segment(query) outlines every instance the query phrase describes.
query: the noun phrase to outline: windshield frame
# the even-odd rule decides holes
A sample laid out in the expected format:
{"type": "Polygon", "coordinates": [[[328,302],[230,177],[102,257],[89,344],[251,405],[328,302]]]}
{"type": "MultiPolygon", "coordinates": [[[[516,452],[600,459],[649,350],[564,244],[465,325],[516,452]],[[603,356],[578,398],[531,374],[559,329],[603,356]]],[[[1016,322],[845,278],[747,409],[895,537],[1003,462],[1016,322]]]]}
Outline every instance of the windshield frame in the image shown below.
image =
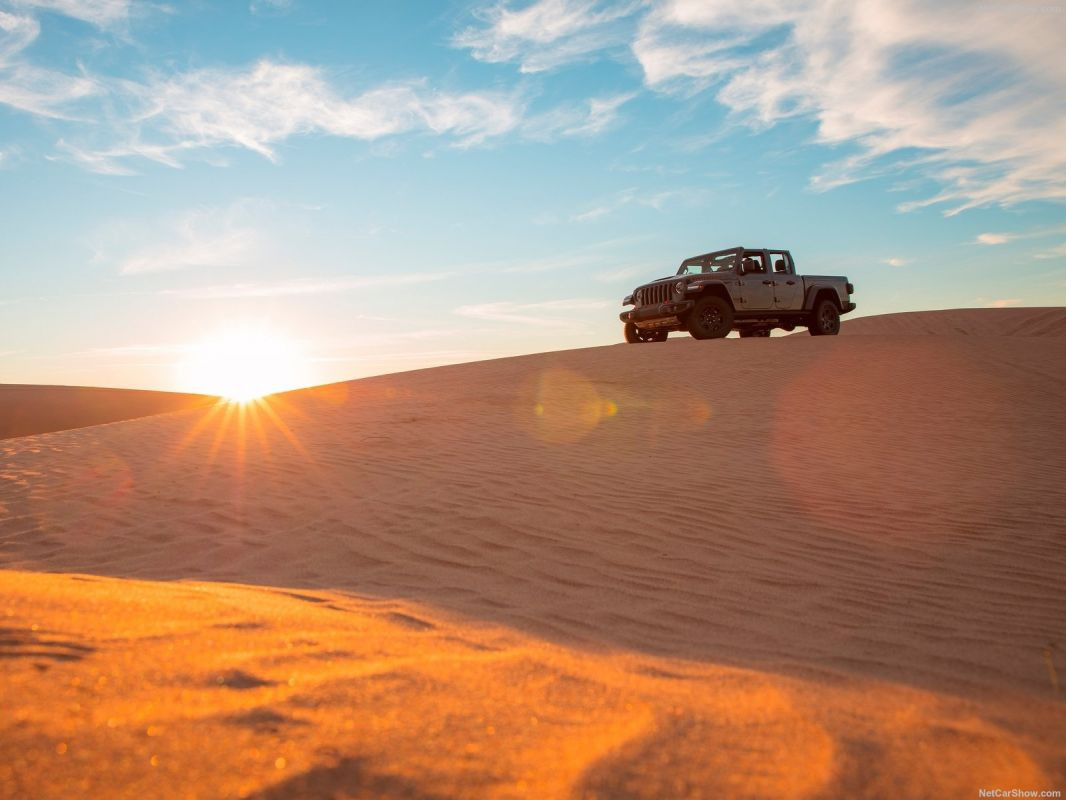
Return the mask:
{"type": "Polygon", "coordinates": [[[684,259],[676,272],[676,276],[689,275],[704,275],[734,271],[742,258],[743,248],[739,247],[733,247],[684,259]],[[689,267],[700,266],[705,266],[720,256],[733,255],[733,262],[728,269],[713,269],[706,272],[703,268],[696,272],[687,271],[689,267]]]}

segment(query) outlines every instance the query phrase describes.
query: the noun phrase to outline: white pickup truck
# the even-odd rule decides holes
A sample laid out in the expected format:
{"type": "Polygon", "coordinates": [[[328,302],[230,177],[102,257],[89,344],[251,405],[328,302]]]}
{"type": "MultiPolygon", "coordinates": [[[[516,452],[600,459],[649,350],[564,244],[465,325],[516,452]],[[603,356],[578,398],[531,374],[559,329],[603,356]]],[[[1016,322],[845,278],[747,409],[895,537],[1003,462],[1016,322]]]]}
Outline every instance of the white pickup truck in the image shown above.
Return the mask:
{"type": "Polygon", "coordinates": [[[696,339],[723,338],[736,329],[741,337],[766,336],[776,327],[790,332],[798,326],[806,326],[811,335],[836,335],[840,328],[840,316],[855,309],[853,285],[844,276],[798,276],[790,251],[735,247],[685,259],[675,275],[640,286],[622,302],[635,307],[620,314],[626,342],[633,343],[665,341],[670,331],[687,331],[696,339]]]}

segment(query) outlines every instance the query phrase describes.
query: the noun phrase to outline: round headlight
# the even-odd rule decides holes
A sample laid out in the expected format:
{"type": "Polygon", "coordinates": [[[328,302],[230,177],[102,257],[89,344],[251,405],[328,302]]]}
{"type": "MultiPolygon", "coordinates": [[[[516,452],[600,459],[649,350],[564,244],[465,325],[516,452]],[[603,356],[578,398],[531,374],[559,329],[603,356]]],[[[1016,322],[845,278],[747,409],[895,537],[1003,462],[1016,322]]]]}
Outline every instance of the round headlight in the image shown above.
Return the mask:
{"type": "Polygon", "coordinates": [[[674,288],[675,292],[679,294],[684,293],[686,284],[684,280],[680,280],[675,283],[674,288]]]}

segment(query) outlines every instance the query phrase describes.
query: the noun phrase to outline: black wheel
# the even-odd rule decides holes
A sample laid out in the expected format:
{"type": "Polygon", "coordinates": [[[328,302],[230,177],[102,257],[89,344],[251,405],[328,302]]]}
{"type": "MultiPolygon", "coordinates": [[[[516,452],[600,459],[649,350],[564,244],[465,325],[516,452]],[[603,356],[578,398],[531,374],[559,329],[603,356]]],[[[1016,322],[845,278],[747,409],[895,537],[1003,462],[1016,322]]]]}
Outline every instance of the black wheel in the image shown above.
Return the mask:
{"type": "Polygon", "coordinates": [[[809,332],[811,336],[832,335],[838,335],[840,328],[840,317],[838,308],[832,300],[822,299],[815,304],[811,318],[808,325],[809,332]]]}
{"type": "Polygon", "coordinates": [[[688,314],[687,321],[687,327],[690,334],[697,339],[705,339],[722,338],[728,335],[732,327],[733,319],[733,309],[724,299],[714,296],[708,296],[699,300],[688,314]]]}
{"type": "Polygon", "coordinates": [[[638,328],[633,322],[627,322],[624,326],[624,339],[628,343],[662,342],[667,340],[668,332],[664,330],[647,330],[638,328]]]}

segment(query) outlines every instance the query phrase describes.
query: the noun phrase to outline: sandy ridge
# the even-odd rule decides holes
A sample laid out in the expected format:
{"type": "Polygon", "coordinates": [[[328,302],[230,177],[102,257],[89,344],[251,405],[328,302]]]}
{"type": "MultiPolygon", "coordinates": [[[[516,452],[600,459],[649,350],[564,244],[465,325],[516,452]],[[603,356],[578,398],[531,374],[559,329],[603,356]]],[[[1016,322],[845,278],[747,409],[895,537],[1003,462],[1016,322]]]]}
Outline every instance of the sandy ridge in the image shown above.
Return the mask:
{"type": "MultiPolygon", "coordinates": [[[[501,707],[516,702],[513,686],[575,686],[552,702],[533,692],[528,703],[581,710],[575,736],[564,780],[541,788],[543,797],[706,796],[738,794],[697,765],[710,764],[755,796],[883,796],[903,785],[914,796],[970,795],[992,778],[1031,788],[1061,787],[1066,768],[1056,747],[1066,718],[1052,681],[1063,670],[1066,452],[1061,446],[1066,339],[1052,335],[916,334],[905,333],[609,346],[424,370],[289,393],[251,411],[226,406],[0,442],[0,562],[3,572],[14,650],[33,649],[33,623],[104,653],[94,619],[123,621],[113,633],[115,652],[153,687],[170,672],[141,664],[142,630],[174,624],[196,654],[188,669],[234,670],[279,684],[286,643],[322,624],[351,652],[356,631],[371,655],[337,658],[337,680],[377,652],[407,708],[365,688],[315,689],[309,726],[266,731],[257,742],[299,741],[300,779],[332,787],[385,774],[399,796],[526,796],[516,788],[547,750],[490,749],[459,757],[453,726],[482,714],[483,694],[501,707]],[[449,748],[419,760],[410,741],[391,754],[368,744],[377,734],[365,728],[334,750],[314,733],[333,731],[353,704],[430,736],[428,724],[449,748]],[[466,681],[468,645],[486,630],[515,651],[466,681]],[[252,628],[200,630],[195,603],[207,614],[268,621],[260,652],[252,628]],[[99,581],[99,592],[45,571],[139,578],[143,583],[99,581]],[[396,636],[433,639],[406,662],[391,662],[396,636]],[[733,772],[707,754],[710,741],[721,742],[733,772]],[[333,605],[352,612],[335,628],[323,621],[333,605]],[[778,747],[814,747],[797,766],[778,747]],[[792,763],[792,784],[765,766],[792,763]],[[670,674],[702,675],[690,691],[670,674]],[[195,595],[168,582],[197,580],[195,595]],[[143,615],[118,605],[143,599],[143,615]],[[674,706],[704,710],[674,719],[674,706]],[[668,789],[679,774],[696,782],[668,789]]],[[[42,759],[55,744],[37,716],[11,742],[42,759]]],[[[112,668],[118,655],[71,660],[65,681],[112,668]]],[[[32,696],[35,660],[19,657],[0,661],[32,696]]],[[[1016,330],[1055,329],[1054,315],[1037,308],[1028,322],[1012,312],[1016,330]]],[[[179,750],[214,731],[201,716],[177,737],[179,750]]],[[[984,323],[966,311],[950,326],[1002,330],[998,309],[984,323]]],[[[247,791],[267,791],[267,769],[247,791]]],[[[318,662],[312,647],[296,659],[318,662]]]]}
{"type": "Polygon", "coordinates": [[[0,384],[0,439],[85,427],[198,407],[214,402],[216,398],[196,394],[88,387],[23,385],[19,384],[0,384]]]}

